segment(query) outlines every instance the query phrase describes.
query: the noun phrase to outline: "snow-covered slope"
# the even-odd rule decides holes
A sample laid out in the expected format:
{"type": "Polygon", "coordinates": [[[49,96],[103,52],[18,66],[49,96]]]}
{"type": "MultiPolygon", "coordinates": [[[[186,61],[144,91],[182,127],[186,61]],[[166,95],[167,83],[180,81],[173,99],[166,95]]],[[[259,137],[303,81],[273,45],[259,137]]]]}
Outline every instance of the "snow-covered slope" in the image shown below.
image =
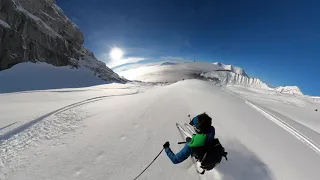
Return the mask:
{"type": "Polygon", "coordinates": [[[26,63],[21,63],[16,65],[9,69],[0,72],[0,93],[18,92],[22,91],[39,90],[50,89],[67,88],[86,87],[101,84],[110,83],[110,82],[102,80],[95,76],[94,73],[86,68],[79,68],[79,69],[67,67],[56,67],[52,65],[45,63],[33,63],[30,62],[26,63]]]}
{"type": "MultiPolygon", "coordinates": [[[[161,154],[148,170],[143,173],[140,179],[177,179],[192,180],[197,179],[206,180],[210,179],[221,180],[280,180],[284,179],[295,180],[307,179],[314,180],[319,178],[320,157],[319,134],[287,117],[266,109],[265,102],[269,99],[261,100],[259,96],[233,95],[230,91],[201,80],[185,80],[171,85],[154,87],[132,84],[108,84],[88,88],[66,89],[5,94],[0,94],[0,122],[7,122],[1,125],[0,146],[0,179],[13,180],[68,179],[86,180],[91,179],[132,180],[149,164],[160,151],[164,142],[170,141],[172,150],[177,153],[183,146],[176,144],[182,139],[174,123],[185,123],[189,121],[187,114],[195,115],[205,111],[212,117],[217,136],[229,153],[229,160],[223,162],[212,171],[208,172],[203,176],[199,176],[195,171],[192,161],[188,160],[178,165],[173,165],[165,154],[161,154]]],[[[308,119],[311,115],[306,111],[301,113],[301,121],[308,119]]],[[[297,107],[288,110],[298,112],[297,107]]],[[[266,91],[271,94],[276,91],[266,91]]],[[[286,95],[277,95],[281,97],[286,95]]]]}
{"type": "Polygon", "coordinates": [[[301,95],[303,94],[299,88],[300,87],[294,86],[280,86],[276,88],[275,89],[275,90],[281,92],[281,93],[294,94],[301,95]]]}
{"type": "Polygon", "coordinates": [[[262,105],[266,108],[279,114],[283,117],[284,120],[288,119],[295,121],[292,123],[298,123],[307,127],[315,132],[319,132],[320,134],[320,129],[319,114],[316,109],[320,110],[320,104],[317,100],[317,98],[304,95],[297,96],[293,96],[289,94],[278,93],[277,91],[251,88],[246,88],[239,86],[228,86],[228,89],[239,96],[241,96],[253,102],[258,103],[262,105]]]}

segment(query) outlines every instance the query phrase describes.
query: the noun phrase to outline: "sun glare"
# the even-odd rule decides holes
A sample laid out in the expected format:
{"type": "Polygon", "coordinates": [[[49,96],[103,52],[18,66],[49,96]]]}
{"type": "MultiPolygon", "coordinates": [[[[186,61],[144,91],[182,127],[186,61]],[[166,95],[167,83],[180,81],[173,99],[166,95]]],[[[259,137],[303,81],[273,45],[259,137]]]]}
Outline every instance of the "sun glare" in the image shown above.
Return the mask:
{"type": "Polygon", "coordinates": [[[121,59],[123,55],[123,51],[119,48],[112,48],[110,52],[110,58],[113,60],[120,60],[121,59]]]}

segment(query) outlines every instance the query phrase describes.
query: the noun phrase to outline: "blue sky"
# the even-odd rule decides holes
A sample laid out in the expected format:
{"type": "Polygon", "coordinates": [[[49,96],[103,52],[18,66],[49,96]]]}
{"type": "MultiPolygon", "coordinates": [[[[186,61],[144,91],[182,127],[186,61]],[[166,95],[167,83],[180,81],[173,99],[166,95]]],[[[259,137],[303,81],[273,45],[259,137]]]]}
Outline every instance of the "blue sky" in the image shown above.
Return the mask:
{"type": "Polygon", "coordinates": [[[109,64],[109,52],[112,47],[118,47],[124,50],[124,56],[125,62],[133,62],[141,60],[154,60],[166,57],[176,59],[191,59],[209,61],[219,61],[226,64],[232,64],[244,68],[250,76],[257,77],[273,86],[284,85],[298,85],[305,94],[320,95],[320,22],[320,13],[318,9],[320,3],[315,0],[210,0],[120,0],[113,1],[105,0],[57,0],[57,3],[74,22],[78,25],[85,35],[85,46],[94,52],[99,59],[109,64]]]}

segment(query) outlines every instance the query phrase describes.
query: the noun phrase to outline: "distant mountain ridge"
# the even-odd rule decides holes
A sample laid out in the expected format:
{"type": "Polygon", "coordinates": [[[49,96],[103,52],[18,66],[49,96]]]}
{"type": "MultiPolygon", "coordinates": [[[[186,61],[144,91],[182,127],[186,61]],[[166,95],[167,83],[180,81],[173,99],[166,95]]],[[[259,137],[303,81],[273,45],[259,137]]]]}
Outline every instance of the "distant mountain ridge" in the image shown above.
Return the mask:
{"type": "Polygon", "coordinates": [[[212,63],[204,62],[196,61],[198,62],[175,62],[164,61],[166,62],[161,62],[145,64],[137,64],[125,66],[119,68],[113,69],[118,73],[126,78],[133,80],[137,80],[150,82],[175,82],[184,79],[200,78],[204,78],[217,84],[224,85],[237,85],[245,87],[256,88],[260,88],[268,90],[275,91],[282,93],[296,95],[303,95],[300,89],[296,86],[282,86],[275,88],[271,88],[265,83],[261,80],[257,78],[253,78],[248,76],[244,69],[231,65],[226,65],[220,62],[216,62],[212,63]]]}
{"type": "Polygon", "coordinates": [[[216,65],[220,67],[224,70],[228,70],[234,73],[235,73],[235,75],[231,75],[232,77],[227,78],[224,80],[229,82],[224,82],[224,84],[236,84],[254,87],[257,87],[266,89],[273,90],[277,91],[281,93],[296,95],[303,95],[299,87],[295,86],[280,86],[275,88],[271,88],[265,83],[259,79],[255,78],[249,78],[249,77],[242,68],[233,66],[231,65],[226,65],[219,62],[215,62],[214,65],[216,65]]]}
{"type": "Polygon", "coordinates": [[[219,62],[217,62],[213,63],[213,64],[220,67],[225,70],[230,70],[230,71],[243,76],[248,77],[249,77],[242,68],[233,66],[231,65],[226,65],[219,62]]]}
{"type": "Polygon", "coordinates": [[[281,92],[281,93],[294,94],[303,95],[303,94],[300,89],[299,87],[295,86],[280,86],[273,89],[276,89],[274,90],[281,92]]]}

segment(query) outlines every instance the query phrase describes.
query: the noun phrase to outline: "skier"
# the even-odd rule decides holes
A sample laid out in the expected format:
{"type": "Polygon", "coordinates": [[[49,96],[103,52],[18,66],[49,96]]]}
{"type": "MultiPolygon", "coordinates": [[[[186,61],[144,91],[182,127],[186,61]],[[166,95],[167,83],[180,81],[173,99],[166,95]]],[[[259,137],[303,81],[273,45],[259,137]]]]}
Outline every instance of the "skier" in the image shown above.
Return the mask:
{"type": "Polygon", "coordinates": [[[174,154],[170,148],[170,143],[166,142],[163,146],[167,155],[174,164],[177,164],[182,162],[188,158],[191,155],[197,159],[197,160],[201,160],[203,156],[206,151],[205,147],[211,143],[215,140],[215,128],[211,125],[212,121],[212,119],[205,113],[204,113],[195,117],[191,120],[189,124],[193,126],[197,134],[193,135],[192,138],[188,137],[186,139],[186,144],[182,150],[178,153],[174,154]]]}

